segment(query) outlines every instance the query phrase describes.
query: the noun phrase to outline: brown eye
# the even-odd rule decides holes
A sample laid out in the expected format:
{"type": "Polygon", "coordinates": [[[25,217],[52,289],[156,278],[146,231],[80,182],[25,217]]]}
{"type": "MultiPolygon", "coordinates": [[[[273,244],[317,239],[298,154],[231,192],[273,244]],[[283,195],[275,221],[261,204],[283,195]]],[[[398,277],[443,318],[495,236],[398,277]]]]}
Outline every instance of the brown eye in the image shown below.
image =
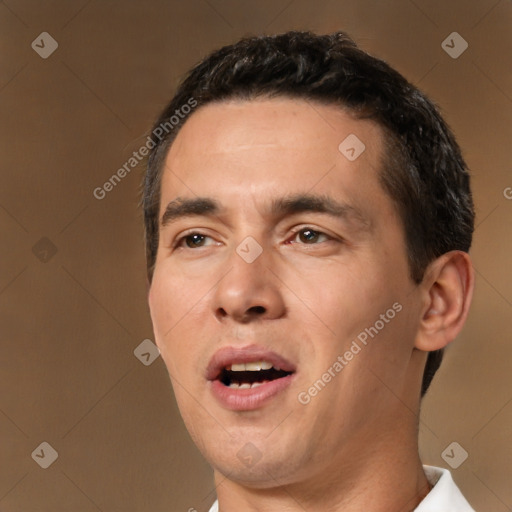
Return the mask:
{"type": "Polygon", "coordinates": [[[192,234],[185,237],[184,238],[185,241],[188,247],[192,248],[196,247],[201,246],[205,238],[205,236],[197,233],[196,234],[192,234]]]}
{"type": "Polygon", "coordinates": [[[295,234],[295,238],[298,236],[303,244],[317,244],[319,237],[323,236],[329,239],[329,238],[326,234],[319,231],[314,230],[310,228],[303,228],[295,234]]]}
{"type": "Polygon", "coordinates": [[[198,232],[193,232],[183,236],[176,241],[175,246],[176,248],[183,247],[185,242],[187,248],[192,249],[196,248],[203,247],[208,244],[203,243],[206,239],[212,238],[198,232]]]}

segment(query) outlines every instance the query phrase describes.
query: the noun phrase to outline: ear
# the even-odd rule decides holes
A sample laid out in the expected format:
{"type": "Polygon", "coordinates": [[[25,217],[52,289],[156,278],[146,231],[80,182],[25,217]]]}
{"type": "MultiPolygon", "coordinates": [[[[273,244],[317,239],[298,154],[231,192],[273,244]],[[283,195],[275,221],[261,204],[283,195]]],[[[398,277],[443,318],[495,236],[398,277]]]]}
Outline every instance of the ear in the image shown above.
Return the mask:
{"type": "Polygon", "coordinates": [[[420,285],[423,289],[424,304],[414,348],[424,351],[433,351],[443,348],[456,338],[465,323],[473,295],[474,283],[474,270],[469,256],[466,252],[458,251],[451,251],[441,256],[430,264],[420,285]]]}

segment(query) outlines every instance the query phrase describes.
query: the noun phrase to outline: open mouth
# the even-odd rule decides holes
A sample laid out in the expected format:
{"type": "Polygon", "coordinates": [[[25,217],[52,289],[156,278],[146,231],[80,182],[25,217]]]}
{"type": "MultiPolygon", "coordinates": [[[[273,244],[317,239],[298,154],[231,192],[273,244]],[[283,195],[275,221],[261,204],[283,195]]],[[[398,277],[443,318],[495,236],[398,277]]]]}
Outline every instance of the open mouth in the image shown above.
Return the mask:
{"type": "Polygon", "coordinates": [[[293,372],[283,370],[267,361],[257,361],[253,362],[231,364],[221,370],[218,379],[224,385],[233,389],[248,389],[257,387],[266,383],[280,379],[289,375],[293,372]]]}
{"type": "Polygon", "coordinates": [[[205,375],[210,391],[223,408],[234,411],[246,411],[260,409],[267,405],[279,395],[284,396],[285,390],[289,388],[296,375],[297,370],[296,366],[284,357],[274,351],[253,344],[245,347],[225,347],[218,350],[211,359],[206,369],[205,375]]]}

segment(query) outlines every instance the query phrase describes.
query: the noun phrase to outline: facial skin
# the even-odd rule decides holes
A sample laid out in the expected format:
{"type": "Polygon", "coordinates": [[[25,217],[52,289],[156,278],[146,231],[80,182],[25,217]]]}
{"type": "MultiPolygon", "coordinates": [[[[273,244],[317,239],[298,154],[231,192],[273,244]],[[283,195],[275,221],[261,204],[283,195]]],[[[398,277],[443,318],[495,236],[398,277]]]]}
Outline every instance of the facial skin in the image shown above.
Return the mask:
{"type": "Polygon", "coordinates": [[[149,299],[156,341],[169,372],[181,414],[194,441],[214,469],[221,510],[390,510],[411,511],[429,490],[417,452],[417,421],[420,385],[427,352],[448,344],[461,329],[469,306],[473,283],[468,256],[454,251],[434,262],[420,287],[410,280],[403,227],[393,202],[377,180],[383,162],[383,134],[373,121],[357,120],[339,108],[290,98],[214,103],[198,109],[183,125],[167,156],[162,185],[160,219],[171,200],[212,197],[226,209],[212,216],[191,215],[163,225],[149,299]],[[239,411],[227,409],[214,397],[205,371],[215,351],[228,346],[239,348],[255,344],[282,355],[297,368],[289,386],[259,408],[239,411]],[[359,211],[337,218],[325,213],[306,211],[283,217],[270,215],[271,200],[301,194],[325,196],[359,211]],[[355,356],[305,405],[298,400],[299,393],[306,391],[348,350],[359,334],[376,323],[396,302],[403,307],[355,356]],[[355,161],[349,161],[337,148],[349,134],[355,134],[367,147],[355,161]],[[235,250],[249,236],[260,244],[263,253],[249,264],[235,250]],[[247,453],[250,442],[262,457],[249,467],[239,455],[247,453]],[[174,247],[179,238],[196,233],[204,235],[183,239],[174,247]]]}

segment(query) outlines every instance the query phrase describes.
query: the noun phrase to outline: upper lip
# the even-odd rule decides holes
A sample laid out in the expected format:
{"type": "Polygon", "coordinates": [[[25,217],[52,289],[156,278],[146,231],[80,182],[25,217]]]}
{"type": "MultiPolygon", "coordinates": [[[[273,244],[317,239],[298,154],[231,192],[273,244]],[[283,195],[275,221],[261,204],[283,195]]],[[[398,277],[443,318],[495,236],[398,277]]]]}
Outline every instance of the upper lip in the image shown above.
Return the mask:
{"type": "Polygon", "coordinates": [[[286,372],[295,372],[295,366],[285,358],[275,352],[256,345],[250,345],[245,347],[237,347],[229,346],[219,349],[212,357],[207,367],[206,376],[207,380],[214,380],[218,378],[224,368],[232,364],[253,362],[258,361],[266,361],[286,372]]]}

